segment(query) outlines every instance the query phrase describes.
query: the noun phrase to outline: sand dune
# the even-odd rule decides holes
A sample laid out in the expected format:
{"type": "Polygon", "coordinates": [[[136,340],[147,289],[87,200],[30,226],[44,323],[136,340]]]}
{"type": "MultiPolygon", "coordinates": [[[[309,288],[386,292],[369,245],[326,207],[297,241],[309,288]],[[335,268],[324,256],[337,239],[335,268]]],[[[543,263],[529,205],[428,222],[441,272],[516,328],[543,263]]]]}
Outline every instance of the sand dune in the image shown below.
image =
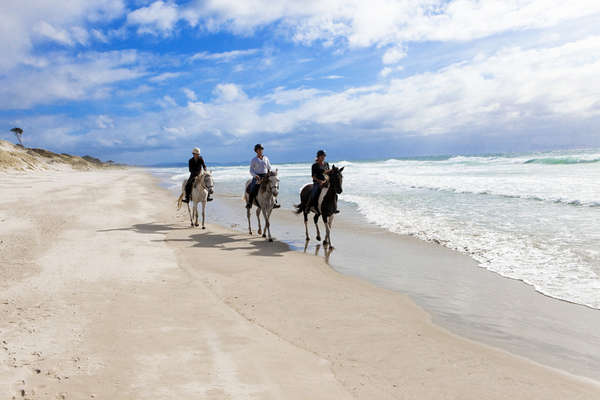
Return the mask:
{"type": "Polygon", "coordinates": [[[0,140],[0,170],[38,170],[57,169],[67,167],[78,170],[88,170],[102,168],[111,168],[117,165],[107,162],[103,162],[96,158],[89,156],[85,156],[81,157],[64,153],[60,154],[43,149],[33,148],[27,148],[13,144],[7,141],[0,140]]]}

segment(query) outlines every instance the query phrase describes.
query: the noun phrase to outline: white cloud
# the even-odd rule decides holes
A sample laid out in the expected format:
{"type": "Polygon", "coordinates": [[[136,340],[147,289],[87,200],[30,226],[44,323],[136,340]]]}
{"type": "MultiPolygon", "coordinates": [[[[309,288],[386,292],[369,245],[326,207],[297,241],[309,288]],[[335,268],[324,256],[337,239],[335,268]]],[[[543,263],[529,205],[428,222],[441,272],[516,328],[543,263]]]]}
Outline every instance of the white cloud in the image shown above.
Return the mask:
{"type": "Polygon", "coordinates": [[[263,101],[268,102],[272,102],[279,105],[287,105],[300,102],[306,101],[315,98],[319,95],[327,92],[312,88],[286,89],[282,87],[277,87],[272,93],[268,94],[263,97],[263,101]]]}
{"type": "Polygon", "coordinates": [[[89,32],[85,29],[79,26],[76,26],[71,28],[71,35],[74,40],[80,44],[86,46],[89,42],[89,32]]]}
{"type": "Polygon", "coordinates": [[[280,87],[265,95],[250,97],[236,84],[218,84],[214,90],[214,98],[211,102],[191,101],[184,106],[172,107],[165,113],[142,117],[147,121],[158,120],[157,126],[177,126],[185,128],[185,135],[222,134],[241,136],[269,132],[288,137],[307,125],[320,127],[332,133],[343,134],[367,125],[370,135],[400,135],[463,134],[509,126],[527,129],[539,122],[578,121],[600,116],[600,104],[597,99],[597,88],[590,84],[600,72],[600,36],[587,39],[544,49],[507,48],[489,56],[481,56],[454,64],[434,72],[427,72],[400,79],[392,79],[385,84],[347,89],[340,92],[322,91],[310,88],[286,89],[280,87]]]}
{"type": "Polygon", "coordinates": [[[197,99],[196,93],[192,90],[188,88],[182,88],[182,90],[187,98],[192,101],[196,101],[197,99]]]}
{"type": "Polygon", "coordinates": [[[393,69],[389,67],[385,67],[380,71],[380,75],[383,77],[387,77],[393,70],[393,69]]]}
{"type": "Polygon", "coordinates": [[[176,24],[179,18],[177,6],[175,3],[158,0],[152,3],[151,5],[134,10],[127,15],[127,22],[132,25],[138,25],[138,33],[147,33],[155,35],[168,35],[176,24]]]}
{"type": "Polygon", "coordinates": [[[328,76],[324,76],[323,79],[333,80],[345,78],[343,76],[337,75],[326,75],[328,76]]]}
{"type": "Polygon", "coordinates": [[[176,107],[177,105],[176,101],[170,96],[168,95],[164,95],[161,100],[160,98],[158,101],[158,103],[161,107],[166,108],[176,107]]]}
{"type": "Polygon", "coordinates": [[[47,104],[62,100],[80,100],[106,97],[110,93],[112,84],[123,81],[135,79],[145,75],[145,71],[138,64],[138,54],[134,51],[115,51],[102,53],[90,52],[71,57],[61,53],[52,54],[31,64],[29,68],[22,68],[8,76],[0,77],[0,85],[3,89],[3,95],[0,99],[0,108],[11,109],[17,109],[28,108],[37,104],[47,104]]]}
{"type": "Polygon", "coordinates": [[[91,31],[91,35],[97,40],[103,43],[108,43],[108,37],[104,33],[97,29],[92,29],[91,31]]]}
{"type": "Polygon", "coordinates": [[[467,40],[484,37],[505,31],[550,27],[565,21],[600,13],[600,2],[593,0],[583,0],[572,2],[565,2],[561,0],[450,0],[374,0],[367,2],[359,0],[309,0],[300,2],[293,0],[272,1],[268,0],[224,1],[195,2],[185,7],[180,16],[192,25],[201,25],[209,31],[228,30],[237,34],[250,34],[257,28],[275,23],[288,30],[292,38],[298,42],[309,43],[319,40],[329,45],[342,38],[351,46],[360,47],[372,45],[398,44],[408,41],[445,40],[467,40]]]}
{"type": "MultiPolygon", "coordinates": [[[[77,121],[55,121],[37,125],[45,131],[56,132],[65,144],[85,143],[87,147],[134,148],[159,147],[169,145],[177,138],[199,139],[208,135],[218,136],[223,143],[233,138],[266,133],[278,134],[284,140],[297,137],[302,129],[308,127],[325,130],[334,138],[338,135],[347,137],[353,132],[366,132],[374,136],[397,138],[403,135],[465,135],[493,130],[499,127],[505,132],[515,129],[527,131],[537,126],[555,126],[556,121],[567,124],[600,118],[600,108],[595,81],[600,74],[600,35],[556,46],[535,49],[507,48],[490,55],[484,54],[452,64],[436,71],[426,72],[400,79],[390,79],[375,86],[360,86],[336,92],[303,87],[290,89],[279,87],[268,93],[251,97],[236,84],[224,83],[215,86],[212,100],[206,102],[194,100],[191,91],[182,89],[189,101],[179,106],[169,95],[160,99],[163,110],[142,113],[134,116],[105,116],[113,121],[95,119],[84,127],[88,133],[69,138],[68,131],[79,132],[82,128],[77,121]],[[111,124],[119,127],[118,132],[107,128],[111,124]]],[[[33,123],[23,122],[23,126],[30,130],[33,123]]]]}
{"type": "Polygon", "coordinates": [[[97,126],[97,127],[101,129],[114,128],[114,120],[110,117],[107,115],[99,115],[96,120],[97,126]]]}
{"type": "Polygon", "coordinates": [[[403,70],[403,67],[401,66],[396,66],[394,67],[384,67],[380,72],[380,76],[384,78],[387,77],[394,72],[398,72],[403,70]]]}
{"type": "Polygon", "coordinates": [[[34,28],[34,32],[45,38],[58,42],[62,44],[70,46],[74,44],[69,33],[63,29],[58,29],[51,25],[45,21],[40,21],[34,28]]]}
{"type": "Polygon", "coordinates": [[[214,92],[218,102],[231,102],[239,100],[243,100],[247,98],[247,97],[243,90],[238,86],[234,84],[228,83],[226,84],[219,84],[215,87],[214,92]]]}
{"type": "Polygon", "coordinates": [[[30,0],[26,2],[8,1],[0,1],[0,14],[3,18],[0,27],[0,52],[2,56],[0,60],[0,72],[5,72],[18,65],[31,57],[31,52],[36,42],[42,40],[53,40],[71,47],[76,42],[80,43],[84,42],[86,24],[102,21],[107,22],[123,15],[125,7],[122,0],[71,0],[67,3],[47,0],[30,0]]]}
{"type": "Polygon", "coordinates": [[[165,72],[150,78],[149,77],[149,81],[154,82],[162,82],[171,79],[181,76],[181,72],[165,72]]]}
{"type": "Polygon", "coordinates": [[[199,60],[211,60],[219,62],[229,62],[235,59],[246,56],[255,54],[260,50],[256,49],[247,49],[245,50],[236,50],[218,53],[213,53],[203,52],[197,53],[190,57],[190,61],[199,60]]]}
{"type": "Polygon", "coordinates": [[[385,52],[382,58],[382,62],[387,65],[390,64],[395,64],[405,57],[407,55],[406,51],[402,48],[394,47],[392,47],[385,52]]]}

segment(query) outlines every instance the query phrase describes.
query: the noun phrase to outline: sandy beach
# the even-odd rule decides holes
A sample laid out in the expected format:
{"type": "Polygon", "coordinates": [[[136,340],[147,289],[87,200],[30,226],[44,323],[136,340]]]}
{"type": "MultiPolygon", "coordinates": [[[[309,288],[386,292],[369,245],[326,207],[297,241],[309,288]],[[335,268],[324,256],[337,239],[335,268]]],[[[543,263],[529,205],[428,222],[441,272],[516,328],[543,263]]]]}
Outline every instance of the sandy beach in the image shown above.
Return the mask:
{"type": "Polygon", "coordinates": [[[282,242],[272,243],[212,224],[205,230],[188,228],[187,215],[175,210],[175,198],[145,171],[136,169],[77,171],[67,168],[48,171],[0,172],[0,272],[3,278],[0,284],[0,392],[2,398],[55,399],[147,399],[152,398],[253,399],[599,399],[600,387],[594,382],[577,378],[452,334],[432,323],[430,316],[406,296],[333,271],[321,258],[292,251],[282,242]]]}

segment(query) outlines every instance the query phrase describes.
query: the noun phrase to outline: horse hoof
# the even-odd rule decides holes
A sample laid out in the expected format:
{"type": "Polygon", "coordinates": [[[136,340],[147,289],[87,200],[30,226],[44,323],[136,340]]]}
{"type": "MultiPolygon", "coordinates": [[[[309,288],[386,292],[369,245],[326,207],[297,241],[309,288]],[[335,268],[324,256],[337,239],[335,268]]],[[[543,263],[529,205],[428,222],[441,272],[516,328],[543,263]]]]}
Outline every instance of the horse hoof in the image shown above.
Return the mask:
{"type": "Polygon", "coordinates": [[[317,241],[320,241],[321,239],[320,235],[319,237],[318,235],[316,238],[317,241]]]}
{"type": "Polygon", "coordinates": [[[273,239],[271,238],[268,239],[269,242],[273,242],[273,239]]]}
{"type": "Polygon", "coordinates": [[[325,239],[323,242],[323,245],[328,245],[328,243],[325,239]]]}
{"type": "Polygon", "coordinates": [[[207,228],[203,226],[202,229],[206,229],[207,228]]]}
{"type": "Polygon", "coordinates": [[[191,227],[194,227],[194,224],[192,222],[191,227]]]}
{"type": "Polygon", "coordinates": [[[200,224],[195,224],[196,227],[200,226],[198,225],[200,224]]]}
{"type": "Polygon", "coordinates": [[[309,237],[306,237],[306,240],[307,242],[311,240],[310,239],[309,237]]]}
{"type": "Polygon", "coordinates": [[[262,237],[265,238],[266,236],[266,234],[263,234],[262,237]]]}

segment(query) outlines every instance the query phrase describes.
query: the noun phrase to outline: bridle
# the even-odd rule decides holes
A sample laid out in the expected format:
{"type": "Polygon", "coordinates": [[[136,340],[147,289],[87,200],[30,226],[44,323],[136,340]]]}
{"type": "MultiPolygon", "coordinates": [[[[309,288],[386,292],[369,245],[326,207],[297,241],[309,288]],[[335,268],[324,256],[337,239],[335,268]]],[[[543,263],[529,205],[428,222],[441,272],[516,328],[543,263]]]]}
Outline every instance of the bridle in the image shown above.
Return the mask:
{"type": "Polygon", "coordinates": [[[275,197],[277,197],[279,190],[279,178],[275,174],[267,176],[267,178],[269,182],[269,187],[271,194],[275,197]],[[271,178],[275,178],[276,179],[271,179],[271,178]]]}
{"type": "Polygon", "coordinates": [[[331,173],[327,175],[327,181],[325,185],[325,187],[327,187],[331,188],[333,184],[332,182],[332,178],[336,179],[336,184],[334,189],[338,195],[342,193],[342,178],[343,178],[339,169],[333,172],[333,174],[331,173]]]}
{"type": "Polygon", "coordinates": [[[198,182],[202,188],[208,190],[209,193],[212,193],[214,186],[211,175],[207,173],[204,173],[198,176],[201,178],[198,182]],[[210,184],[207,184],[206,181],[208,179],[210,180],[210,184]]]}

